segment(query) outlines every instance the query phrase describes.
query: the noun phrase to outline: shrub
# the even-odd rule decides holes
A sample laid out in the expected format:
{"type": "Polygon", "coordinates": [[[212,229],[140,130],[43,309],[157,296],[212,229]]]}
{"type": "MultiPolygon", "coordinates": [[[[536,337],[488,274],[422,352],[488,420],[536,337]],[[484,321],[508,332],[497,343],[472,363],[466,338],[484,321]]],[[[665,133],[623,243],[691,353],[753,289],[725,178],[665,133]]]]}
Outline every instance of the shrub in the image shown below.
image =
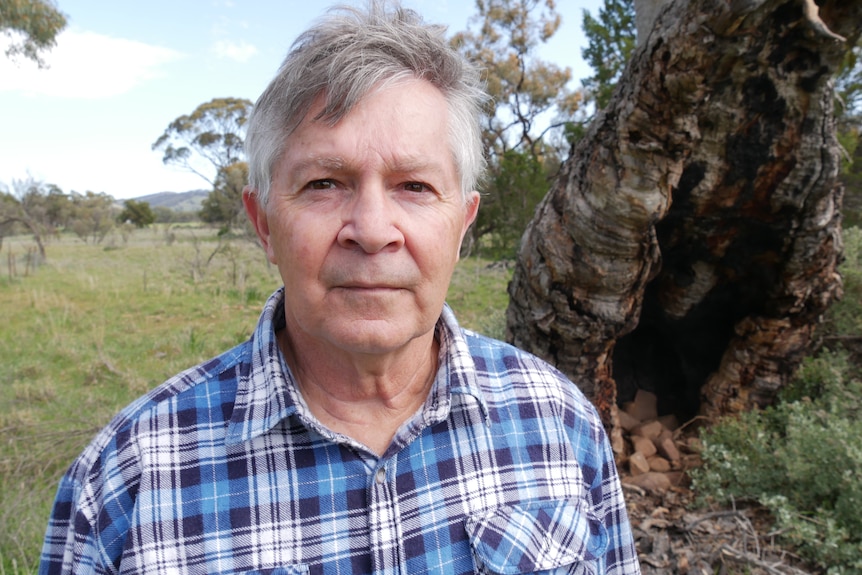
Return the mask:
{"type": "Polygon", "coordinates": [[[754,500],[768,508],[773,514],[777,531],[805,557],[827,569],[828,573],[862,573],[862,452],[862,382],[848,376],[850,370],[846,354],[827,352],[818,357],[806,360],[799,376],[775,407],[727,419],[702,434],[704,466],[692,473],[694,489],[702,499],[724,503],[733,500],[754,500]]]}
{"type": "MultiPolygon", "coordinates": [[[[804,557],[822,567],[830,574],[862,574],[862,413],[862,382],[858,365],[854,365],[848,352],[837,347],[835,351],[825,350],[817,356],[806,359],[793,383],[782,391],[774,407],[729,418],[702,432],[704,466],[692,472],[693,487],[702,502],[727,503],[734,500],[753,500],[771,510],[777,532],[804,557]]],[[[835,342],[858,340],[862,331],[862,230],[853,228],[845,232],[845,261],[842,266],[845,295],[830,311],[823,332],[826,340],[835,342]]]]}

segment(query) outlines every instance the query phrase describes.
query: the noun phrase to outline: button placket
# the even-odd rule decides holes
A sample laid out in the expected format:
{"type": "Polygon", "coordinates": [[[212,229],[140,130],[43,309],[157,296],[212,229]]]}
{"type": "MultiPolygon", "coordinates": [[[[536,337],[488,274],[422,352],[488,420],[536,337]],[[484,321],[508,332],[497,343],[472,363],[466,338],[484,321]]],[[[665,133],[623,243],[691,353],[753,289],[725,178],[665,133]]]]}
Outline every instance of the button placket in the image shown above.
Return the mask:
{"type": "Polygon", "coordinates": [[[392,469],[393,461],[386,466],[381,466],[375,470],[370,478],[369,491],[369,535],[373,551],[372,555],[375,573],[382,574],[394,574],[403,572],[401,561],[402,554],[401,550],[402,536],[401,521],[396,492],[388,474],[388,469],[392,469]]]}

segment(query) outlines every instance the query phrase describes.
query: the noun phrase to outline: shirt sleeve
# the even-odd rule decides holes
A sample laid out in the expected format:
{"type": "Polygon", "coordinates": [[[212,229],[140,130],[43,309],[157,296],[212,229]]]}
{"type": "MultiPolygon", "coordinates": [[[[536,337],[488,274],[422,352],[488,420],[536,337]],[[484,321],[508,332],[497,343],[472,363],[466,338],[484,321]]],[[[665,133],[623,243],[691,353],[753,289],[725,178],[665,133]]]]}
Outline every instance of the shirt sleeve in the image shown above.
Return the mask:
{"type": "Polygon", "coordinates": [[[92,457],[92,453],[99,448],[98,439],[87,448],[61,480],[48,524],[40,559],[39,575],[75,574],[82,575],[117,573],[134,506],[135,486],[128,481],[129,475],[118,462],[115,436],[97,457],[92,457]]]}
{"type": "Polygon", "coordinates": [[[97,568],[99,555],[95,551],[95,542],[92,537],[92,532],[86,522],[77,520],[77,503],[81,489],[75,480],[66,475],[61,480],[48,525],[42,550],[39,571],[39,575],[80,574],[92,574],[104,572],[97,568]]]}
{"type": "Polygon", "coordinates": [[[609,440],[596,412],[592,410],[594,415],[593,432],[590,438],[593,443],[593,449],[583,449],[582,453],[586,453],[594,461],[586,462],[584,467],[595,471],[595,475],[590,483],[590,498],[597,514],[607,530],[609,537],[609,543],[598,572],[608,575],[640,575],[640,568],[632,532],[625,505],[621,484],[609,440]]]}

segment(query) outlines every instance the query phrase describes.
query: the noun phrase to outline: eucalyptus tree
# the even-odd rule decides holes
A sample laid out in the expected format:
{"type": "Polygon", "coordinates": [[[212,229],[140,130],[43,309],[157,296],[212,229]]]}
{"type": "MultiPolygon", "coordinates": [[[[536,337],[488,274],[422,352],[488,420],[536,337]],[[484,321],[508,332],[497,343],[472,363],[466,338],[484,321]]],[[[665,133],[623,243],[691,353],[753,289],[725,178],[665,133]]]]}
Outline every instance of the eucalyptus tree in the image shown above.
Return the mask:
{"type": "Polygon", "coordinates": [[[20,55],[35,62],[42,68],[45,64],[41,57],[43,53],[56,45],[56,37],[65,27],[67,23],[65,15],[59,11],[54,2],[50,0],[0,0],[0,34],[8,37],[10,41],[5,53],[7,57],[14,59],[20,55]]]}
{"type": "Polygon", "coordinates": [[[151,148],[162,151],[164,164],[178,166],[200,176],[213,187],[203,205],[200,215],[204,221],[223,224],[228,227],[236,224],[242,213],[241,191],[247,179],[248,172],[243,149],[246,123],[252,107],[251,100],[237,98],[216,98],[199,106],[191,113],[173,120],[151,148]]]}
{"type": "Polygon", "coordinates": [[[244,159],[243,147],[246,123],[252,107],[251,100],[237,98],[216,98],[200,105],[189,114],[182,115],[170,123],[163,133],[152,145],[152,149],[163,152],[163,162],[168,165],[175,165],[196,174],[213,186],[220,170],[244,159]]]}
{"type": "MultiPolygon", "coordinates": [[[[516,344],[550,360],[581,385],[598,406],[608,427],[615,428],[617,404],[645,387],[660,394],[660,409],[683,416],[731,413],[770,403],[814,344],[814,329],[830,303],[841,295],[841,186],[838,177],[842,154],[836,137],[835,76],[862,33],[862,0],[764,0],[731,3],[724,0],[644,1],[635,3],[656,18],[639,23],[638,43],[611,97],[568,158],[525,233],[509,290],[507,337],[516,344]]],[[[613,435],[616,449],[622,450],[620,435],[613,435]]]]}

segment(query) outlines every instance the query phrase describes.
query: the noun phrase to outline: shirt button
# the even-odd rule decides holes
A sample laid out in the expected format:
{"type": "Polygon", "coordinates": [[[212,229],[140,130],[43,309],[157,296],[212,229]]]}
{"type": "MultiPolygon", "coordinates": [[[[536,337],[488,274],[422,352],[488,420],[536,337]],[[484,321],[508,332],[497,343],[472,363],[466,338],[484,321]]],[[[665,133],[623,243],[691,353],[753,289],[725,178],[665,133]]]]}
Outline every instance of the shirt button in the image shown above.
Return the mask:
{"type": "Polygon", "coordinates": [[[382,484],[385,482],[386,478],[386,472],[385,468],[379,468],[376,473],[375,480],[377,484],[382,484]]]}

